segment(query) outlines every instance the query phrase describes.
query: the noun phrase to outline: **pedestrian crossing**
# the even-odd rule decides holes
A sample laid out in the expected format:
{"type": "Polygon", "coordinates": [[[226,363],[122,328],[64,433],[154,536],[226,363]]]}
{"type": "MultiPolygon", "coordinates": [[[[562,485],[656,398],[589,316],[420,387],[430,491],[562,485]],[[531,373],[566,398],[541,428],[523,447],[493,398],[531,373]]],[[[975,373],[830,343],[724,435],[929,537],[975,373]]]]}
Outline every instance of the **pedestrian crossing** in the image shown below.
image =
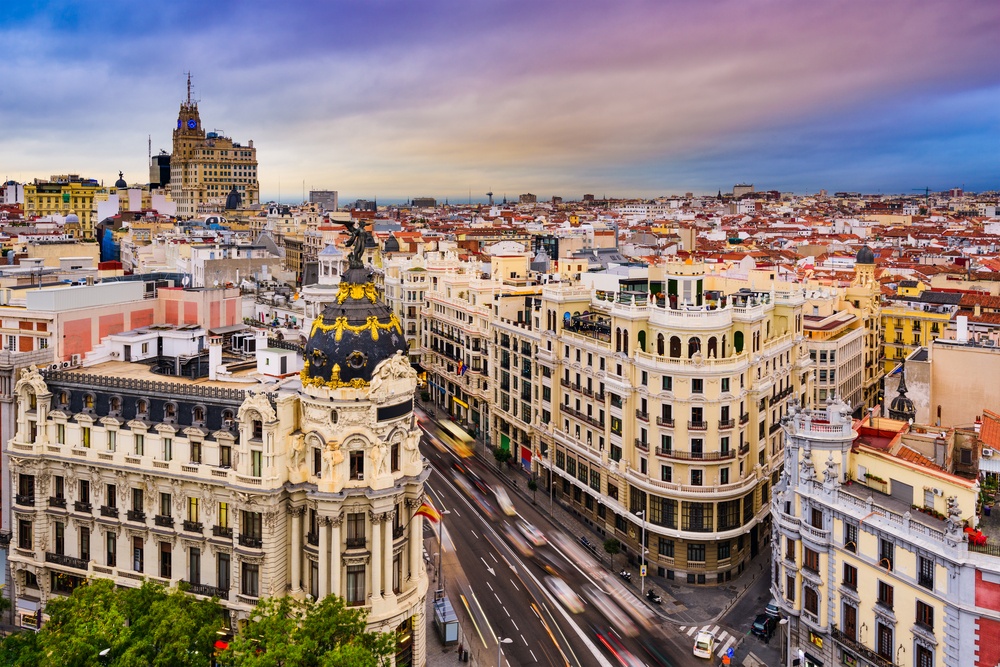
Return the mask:
{"type": "Polygon", "coordinates": [[[712,633],[716,639],[715,648],[716,646],[715,654],[720,658],[726,654],[727,650],[736,644],[737,638],[722,628],[718,625],[707,624],[702,626],[680,626],[680,631],[687,635],[693,641],[698,632],[702,631],[712,633]]]}

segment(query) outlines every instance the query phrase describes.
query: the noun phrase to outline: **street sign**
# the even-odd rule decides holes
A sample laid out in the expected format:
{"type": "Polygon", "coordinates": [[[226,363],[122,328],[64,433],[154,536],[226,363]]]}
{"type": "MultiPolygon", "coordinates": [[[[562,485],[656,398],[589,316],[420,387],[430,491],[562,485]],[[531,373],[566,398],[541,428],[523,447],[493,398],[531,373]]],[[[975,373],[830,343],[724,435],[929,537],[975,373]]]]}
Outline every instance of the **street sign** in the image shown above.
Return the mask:
{"type": "Polygon", "coordinates": [[[731,664],[731,660],[730,656],[726,655],[722,657],[722,665],[729,665],[731,664]]]}
{"type": "Polygon", "coordinates": [[[727,654],[726,654],[728,658],[733,659],[735,655],[734,648],[730,647],[727,651],[727,654]]]}
{"type": "Polygon", "coordinates": [[[640,566],[640,576],[644,577],[647,576],[647,565],[644,564],[640,566]]]}

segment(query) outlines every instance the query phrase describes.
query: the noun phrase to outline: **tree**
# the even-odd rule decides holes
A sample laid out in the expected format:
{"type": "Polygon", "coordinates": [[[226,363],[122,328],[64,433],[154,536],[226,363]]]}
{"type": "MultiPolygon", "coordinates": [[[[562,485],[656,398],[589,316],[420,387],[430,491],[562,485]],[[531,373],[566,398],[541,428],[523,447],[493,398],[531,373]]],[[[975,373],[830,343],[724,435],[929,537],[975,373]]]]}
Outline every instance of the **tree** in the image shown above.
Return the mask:
{"type": "Polygon", "coordinates": [[[527,482],[527,487],[532,493],[532,502],[535,503],[535,495],[538,488],[538,483],[533,475],[527,482]]]}
{"type": "Polygon", "coordinates": [[[512,454],[508,448],[496,447],[493,452],[495,458],[499,467],[508,462],[512,459],[512,454]]]}
{"type": "Polygon", "coordinates": [[[328,596],[318,603],[310,600],[299,602],[290,597],[262,599],[257,607],[257,612],[245,629],[232,642],[229,649],[219,656],[220,664],[229,667],[377,667],[387,664],[395,649],[396,634],[366,631],[367,610],[346,607],[343,599],[336,596],[328,596]]]}
{"type": "Polygon", "coordinates": [[[614,559],[617,554],[620,553],[621,547],[620,541],[616,538],[610,538],[605,540],[603,544],[605,550],[611,557],[612,570],[614,568],[614,559]]]}
{"type": "Polygon", "coordinates": [[[169,667],[207,667],[211,659],[216,632],[222,627],[222,607],[214,600],[197,599],[176,589],[171,590],[146,581],[140,588],[120,589],[109,579],[96,579],[76,588],[69,597],[53,597],[44,609],[50,618],[38,633],[25,632],[10,636],[0,644],[0,664],[47,667],[64,666],[70,667],[106,664],[116,667],[169,667]],[[99,655],[105,648],[109,651],[102,664],[99,655]]]}

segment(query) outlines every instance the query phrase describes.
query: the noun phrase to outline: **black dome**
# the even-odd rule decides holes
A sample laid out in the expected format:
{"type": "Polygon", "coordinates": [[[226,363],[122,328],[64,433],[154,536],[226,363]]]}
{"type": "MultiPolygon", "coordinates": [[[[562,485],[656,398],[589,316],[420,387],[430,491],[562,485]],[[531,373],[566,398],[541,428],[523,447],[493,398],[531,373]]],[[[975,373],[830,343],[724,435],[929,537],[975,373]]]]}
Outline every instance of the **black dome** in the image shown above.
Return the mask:
{"type": "Polygon", "coordinates": [[[905,360],[900,369],[900,378],[897,395],[892,401],[889,408],[889,418],[903,421],[908,421],[915,418],[916,414],[916,409],[913,401],[906,396],[907,390],[905,379],[905,360]]]}
{"type": "Polygon", "coordinates": [[[235,185],[234,184],[226,199],[225,206],[225,210],[236,210],[240,208],[242,198],[235,185]]]}
{"type": "Polygon", "coordinates": [[[401,351],[405,356],[407,348],[399,320],[380,299],[368,269],[352,268],[344,273],[336,302],[329,304],[314,322],[305,350],[305,365],[301,374],[303,385],[337,387],[350,386],[359,388],[369,385],[374,370],[381,362],[401,351]]]}
{"type": "Polygon", "coordinates": [[[126,181],[123,178],[123,172],[119,171],[119,177],[115,183],[115,189],[127,189],[128,186],[126,181]]]}
{"type": "Polygon", "coordinates": [[[875,264],[875,259],[874,252],[866,244],[857,252],[856,259],[856,264],[862,264],[871,265],[875,264]]]}

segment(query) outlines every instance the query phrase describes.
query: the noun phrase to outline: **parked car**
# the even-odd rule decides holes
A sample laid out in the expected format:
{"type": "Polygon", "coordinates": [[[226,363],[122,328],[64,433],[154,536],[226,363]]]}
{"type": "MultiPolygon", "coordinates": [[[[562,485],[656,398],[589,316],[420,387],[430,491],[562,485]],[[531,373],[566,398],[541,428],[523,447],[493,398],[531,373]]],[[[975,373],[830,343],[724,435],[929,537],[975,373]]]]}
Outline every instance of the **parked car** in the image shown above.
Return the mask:
{"type": "Polygon", "coordinates": [[[777,619],[780,615],[779,608],[776,601],[773,598],[766,606],[764,611],[767,615],[777,619]]]}
{"type": "Polygon", "coordinates": [[[763,613],[757,615],[751,628],[751,633],[761,639],[766,641],[770,639],[773,634],[776,623],[776,618],[763,613]]]}

